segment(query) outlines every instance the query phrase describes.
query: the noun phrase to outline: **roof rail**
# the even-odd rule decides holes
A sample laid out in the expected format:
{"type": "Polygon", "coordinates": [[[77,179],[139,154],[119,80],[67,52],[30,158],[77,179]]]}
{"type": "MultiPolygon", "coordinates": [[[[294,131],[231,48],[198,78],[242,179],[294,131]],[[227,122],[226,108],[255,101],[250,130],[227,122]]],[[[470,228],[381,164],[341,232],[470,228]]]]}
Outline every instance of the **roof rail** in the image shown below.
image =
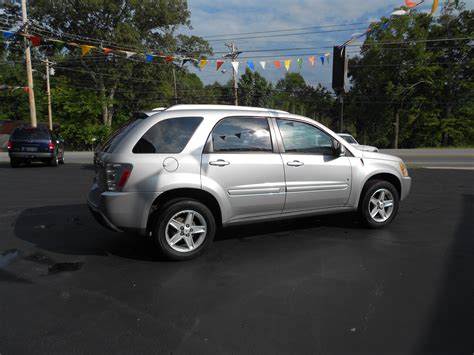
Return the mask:
{"type": "Polygon", "coordinates": [[[170,107],[165,110],[168,111],[191,110],[233,110],[244,111],[271,112],[275,112],[289,114],[288,112],[280,110],[266,108],[256,107],[243,106],[225,105],[203,104],[181,104],[175,105],[170,107]]]}

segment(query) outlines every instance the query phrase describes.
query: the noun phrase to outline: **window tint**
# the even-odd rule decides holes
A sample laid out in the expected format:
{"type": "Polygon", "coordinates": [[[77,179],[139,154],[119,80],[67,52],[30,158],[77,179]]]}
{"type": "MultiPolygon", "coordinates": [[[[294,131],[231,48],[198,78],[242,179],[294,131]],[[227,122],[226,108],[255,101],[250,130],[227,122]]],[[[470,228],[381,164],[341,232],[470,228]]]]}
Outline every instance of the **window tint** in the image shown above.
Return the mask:
{"type": "Polygon", "coordinates": [[[333,151],[332,138],[321,130],[309,124],[288,120],[281,120],[277,120],[283,140],[284,147],[286,152],[306,153],[322,155],[332,155],[333,151]]]}
{"type": "Polygon", "coordinates": [[[139,123],[143,121],[139,120],[130,120],[125,123],[110,136],[105,142],[97,151],[109,152],[113,152],[114,150],[125,136],[139,123]]]}
{"type": "Polygon", "coordinates": [[[133,149],[133,153],[141,154],[150,153],[180,153],[185,147],[199,125],[202,121],[202,117],[179,117],[164,120],[157,123],[149,129],[137,143],[133,149]]]}
{"type": "Polygon", "coordinates": [[[235,151],[244,152],[253,152],[257,151],[272,152],[272,146],[268,122],[266,118],[240,117],[231,117],[221,120],[213,130],[212,134],[213,152],[231,152],[235,151]]]}
{"type": "Polygon", "coordinates": [[[29,140],[42,139],[46,140],[50,139],[49,133],[48,131],[44,129],[34,128],[16,128],[11,137],[11,139],[22,140],[22,139],[29,140]]]}
{"type": "Polygon", "coordinates": [[[356,140],[351,136],[349,135],[341,135],[342,138],[346,141],[351,144],[357,144],[356,140]]]}

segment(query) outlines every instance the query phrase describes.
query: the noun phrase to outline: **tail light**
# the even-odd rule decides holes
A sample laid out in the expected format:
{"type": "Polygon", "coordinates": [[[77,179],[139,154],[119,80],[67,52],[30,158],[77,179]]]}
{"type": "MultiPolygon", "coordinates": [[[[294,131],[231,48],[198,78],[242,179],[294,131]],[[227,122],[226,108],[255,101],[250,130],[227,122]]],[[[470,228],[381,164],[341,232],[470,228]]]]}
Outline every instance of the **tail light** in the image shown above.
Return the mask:
{"type": "Polygon", "coordinates": [[[50,140],[48,144],[49,150],[53,150],[55,146],[53,142],[50,140]]]}
{"type": "Polygon", "coordinates": [[[106,166],[106,182],[108,191],[114,191],[118,192],[122,191],[126,184],[131,174],[133,166],[131,164],[119,163],[107,163],[106,166]]]}
{"type": "Polygon", "coordinates": [[[7,149],[10,150],[12,149],[13,145],[12,141],[9,140],[7,144],[7,149]]]}

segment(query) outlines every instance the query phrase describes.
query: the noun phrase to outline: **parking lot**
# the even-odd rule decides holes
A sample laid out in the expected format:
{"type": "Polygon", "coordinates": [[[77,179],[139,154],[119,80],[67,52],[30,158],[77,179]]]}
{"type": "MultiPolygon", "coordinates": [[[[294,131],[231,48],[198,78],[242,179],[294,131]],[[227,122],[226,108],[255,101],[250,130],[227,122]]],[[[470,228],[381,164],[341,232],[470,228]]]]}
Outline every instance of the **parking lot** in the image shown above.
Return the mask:
{"type": "Polygon", "coordinates": [[[235,353],[276,354],[280,353],[343,354],[351,353],[470,354],[474,353],[474,170],[410,169],[413,182],[411,195],[401,206],[396,220],[385,230],[368,230],[359,225],[354,215],[347,214],[233,227],[220,230],[213,245],[201,258],[187,262],[167,262],[160,259],[148,238],[111,232],[98,225],[89,214],[85,201],[94,174],[93,167],[87,164],[67,164],[56,169],[37,165],[12,170],[7,163],[0,163],[0,354],[50,353],[235,353]]]}

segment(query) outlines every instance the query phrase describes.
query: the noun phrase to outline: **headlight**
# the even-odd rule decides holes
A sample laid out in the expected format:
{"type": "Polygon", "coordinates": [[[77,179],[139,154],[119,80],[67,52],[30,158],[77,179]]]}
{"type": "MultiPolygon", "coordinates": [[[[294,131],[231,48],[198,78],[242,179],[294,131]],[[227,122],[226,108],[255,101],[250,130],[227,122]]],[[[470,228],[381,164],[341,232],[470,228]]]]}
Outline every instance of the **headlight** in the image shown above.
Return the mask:
{"type": "Polygon", "coordinates": [[[401,172],[404,177],[408,177],[408,171],[403,161],[400,161],[399,164],[401,172]]]}

